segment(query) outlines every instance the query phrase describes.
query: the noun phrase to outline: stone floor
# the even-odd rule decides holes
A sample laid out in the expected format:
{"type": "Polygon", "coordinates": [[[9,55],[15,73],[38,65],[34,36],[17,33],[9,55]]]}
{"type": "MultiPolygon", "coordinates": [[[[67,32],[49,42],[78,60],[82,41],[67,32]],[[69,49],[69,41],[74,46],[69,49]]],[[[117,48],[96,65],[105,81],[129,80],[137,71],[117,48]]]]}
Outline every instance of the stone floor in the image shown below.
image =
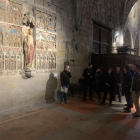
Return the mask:
{"type": "MultiPolygon", "coordinates": [[[[28,109],[16,112],[7,112],[0,114],[1,118],[0,119],[0,140],[140,140],[140,118],[132,118],[130,113],[127,114],[123,113],[123,105],[125,101],[121,104],[117,102],[113,102],[114,105],[111,108],[106,102],[106,106],[102,106],[97,103],[93,101],[87,100],[85,103],[82,99],[74,98],[69,98],[69,104],[62,105],[55,103],[49,104],[45,104],[37,105],[28,109]]],[[[132,109],[132,112],[135,112],[135,109],[132,109]]],[[[97,98],[95,94],[94,99],[97,98]]]]}

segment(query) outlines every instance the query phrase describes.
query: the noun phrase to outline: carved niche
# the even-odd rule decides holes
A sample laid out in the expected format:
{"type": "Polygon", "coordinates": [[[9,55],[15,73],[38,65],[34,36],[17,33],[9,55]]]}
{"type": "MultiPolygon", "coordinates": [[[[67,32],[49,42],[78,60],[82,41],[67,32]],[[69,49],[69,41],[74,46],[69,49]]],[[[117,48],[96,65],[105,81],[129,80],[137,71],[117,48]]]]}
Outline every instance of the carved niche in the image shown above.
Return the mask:
{"type": "Polygon", "coordinates": [[[7,13],[6,0],[0,0],[0,21],[6,21],[7,13]]]}
{"type": "Polygon", "coordinates": [[[40,71],[45,72],[43,71],[48,72],[55,72],[56,70],[56,52],[51,52],[45,51],[37,50],[37,70],[41,70],[37,72],[42,72],[40,71]]]}
{"type": "Polygon", "coordinates": [[[20,4],[16,4],[10,1],[8,3],[7,17],[7,21],[10,23],[21,25],[22,25],[22,6],[20,4]]]}
{"type": "Polygon", "coordinates": [[[46,24],[46,30],[50,30],[55,31],[56,29],[56,17],[53,15],[47,15],[46,24]]]}
{"type": "Polygon", "coordinates": [[[0,56],[0,75],[14,75],[21,74],[22,68],[22,52],[23,50],[22,48],[21,27],[16,27],[16,26],[0,24],[0,56]]]}
{"type": "Polygon", "coordinates": [[[8,36],[6,30],[6,25],[0,24],[0,45],[7,46],[8,36]]]}
{"type": "Polygon", "coordinates": [[[36,41],[37,49],[47,50],[47,43],[45,34],[44,34],[41,32],[39,32],[36,36],[36,41]]]}
{"type": "Polygon", "coordinates": [[[46,25],[45,18],[45,14],[38,11],[35,13],[37,13],[36,16],[36,26],[39,28],[45,29],[45,23],[46,25]]]}
{"type": "Polygon", "coordinates": [[[1,52],[0,54],[0,71],[3,71],[4,69],[4,56],[1,52]]]}
{"type": "Polygon", "coordinates": [[[9,46],[21,48],[22,46],[21,30],[23,30],[19,27],[11,26],[9,24],[8,29],[8,41],[9,45],[8,43],[9,46]]]}
{"type": "Polygon", "coordinates": [[[36,41],[37,49],[49,51],[56,51],[56,35],[54,34],[42,32],[38,32],[37,30],[36,41]]]}
{"type": "Polygon", "coordinates": [[[48,51],[55,51],[56,47],[56,35],[54,34],[48,34],[47,37],[47,45],[48,51]]]}

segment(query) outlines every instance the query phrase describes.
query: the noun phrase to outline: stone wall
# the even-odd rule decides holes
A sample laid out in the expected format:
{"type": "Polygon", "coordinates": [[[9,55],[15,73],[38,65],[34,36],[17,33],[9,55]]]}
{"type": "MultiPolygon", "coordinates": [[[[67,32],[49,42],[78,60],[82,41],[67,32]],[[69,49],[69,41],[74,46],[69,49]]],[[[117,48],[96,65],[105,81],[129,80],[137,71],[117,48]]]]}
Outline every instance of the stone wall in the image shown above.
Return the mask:
{"type": "MultiPolygon", "coordinates": [[[[133,7],[132,7],[127,19],[126,23],[123,30],[124,34],[124,46],[126,43],[127,42],[128,46],[130,46],[132,48],[136,48],[138,49],[139,47],[140,46],[139,42],[139,38],[140,32],[139,25],[140,21],[139,20],[140,16],[139,12],[140,10],[139,5],[140,7],[140,1],[139,1],[135,3],[133,7]],[[126,39],[129,40],[129,41],[126,41],[126,39]]],[[[138,54],[139,54],[139,50],[138,50],[138,54]]]]}
{"type": "MultiPolygon", "coordinates": [[[[112,34],[112,38],[115,38],[115,33],[119,30],[120,24],[120,13],[119,7],[121,7],[118,0],[47,0],[0,0],[0,77],[1,81],[0,88],[0,111],[5,111],[9,109],[19,108],[20,107],[26,106],[47,100],[47,102],[51,101],[59,97],[60,85],[60,73],[63,69],[65,64],[69,64],[72,75],[71,83],[76,83],[82,77],[83,69],[86,68],[89,61],[89,53],[92,52],[93,40],[93,19],[113,29],[112,34]],[[31,26],[33,27],[33,38],[35,42],[35,60],[34,64],[36,72],[36,76],[31,78],[27,78],[24,71],[25,61],[24,51],[23,47],[24,41],[28,34],[28,31],[31,26]]],[[[111,43],[113,43],[113,39],[111,43]]]]}
{"type": "Polygon", "coordinates": [[[92,32],[90,28],[92,28],[92,22],[88,23],[87,21],[83,22],[79,19],[78,23],[75,16],[81,17],[81,9],[82,3],[79,1],[78,3],[71,0],[7,0],[0,0],[0,12],[3,14],[0,14],[0,76],[1,80],[0,89],[0,112],[10,109],[20,108],[26,106],[47,100],[49,102],[57,99],[60,95],[56,92],[60,90],[60,73],[63,69],[65,64],[69,64],[72,75],[71,83],[76,83],[82,76],[83,69],[86,67],[89,62],[89,53],[92,49],[92,32]],[[32,25],[33,31],[33,39],[35,42],[35,58],[34,67],[36,71],[35,77],[30,78],[26,78],[24,69],[25,65],[24,45],[24,41],[29,33],[29,29],[32,25]]]}

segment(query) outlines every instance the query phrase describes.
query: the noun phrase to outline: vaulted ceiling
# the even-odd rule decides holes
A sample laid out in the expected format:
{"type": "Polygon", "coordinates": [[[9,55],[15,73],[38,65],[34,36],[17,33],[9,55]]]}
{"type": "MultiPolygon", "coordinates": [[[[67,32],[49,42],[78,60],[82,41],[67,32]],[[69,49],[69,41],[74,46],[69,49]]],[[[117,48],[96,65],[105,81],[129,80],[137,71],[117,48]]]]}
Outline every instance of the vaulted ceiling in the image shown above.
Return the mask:
{"type": "Polygon", "coordinates": [[[121,13],[120,11],[121,16],[120,14],[121,20],[120,18],[121,22],[121,25],[124,25],[127,19],[131,9],[132,9],[133,5],[139,0],[120,0],[120,7],[121,13]]]}

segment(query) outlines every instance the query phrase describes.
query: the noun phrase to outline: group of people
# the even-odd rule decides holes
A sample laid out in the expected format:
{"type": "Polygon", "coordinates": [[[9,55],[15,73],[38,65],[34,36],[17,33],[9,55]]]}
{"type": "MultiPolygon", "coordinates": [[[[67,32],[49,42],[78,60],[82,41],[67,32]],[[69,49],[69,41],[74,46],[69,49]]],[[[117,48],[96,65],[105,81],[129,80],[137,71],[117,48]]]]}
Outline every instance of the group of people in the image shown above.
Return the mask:
{"type": "Polygon", "coordinates": [[[86,97],[88,86],[89,88],[89,96],[90,100],[93,100],[92,97],[93,78],[94,80],[95,78],[96,92],[98,96],[98,100],[95,102],[99,102],[102,105],[104,105],[108,93],[110,94],[109,105],[112,105],[112,101],[116,101],[116,94],[118,94],[119,103],[120,102],[122,102],[122,97],[124,94],[127,104],[125,104],[126,108],[124,108],[125,111],[123,112],[127,113],[131,112],[131,108],[133,108],[133,104],[135,105],[136,111],[137,112],[133,113],[133,117],[140,117],[139,97],[140,93],[140,65],[134,64],[133,66],[131,65],[125,65],[123,69],[123,72],[121,72],[119,67],[116,67],[116,71],[114,72],[113,73],[113,69],[110,67],[106,73],[103,73],[103,68],[101,67],[100,66],[94,75],[94,73],[92,68],[92,64],[89,64],[87,68],[85,69],[83,73],[85,86],[84,95],[84,101],[86,101],[86,97]],[[101,90],[102,88],[104,93],[103,98],[101,102],[101,90]]]}
{"type": "MultiPolygon", "coordinates": [[[[83,98],[85,102],[86,100],[86,95],[88,91],[88,87],[89,89],[89,99],[93,101],[92,95],[93,91],[93,82],[95,83],[96,87],[96,92],[98,96],[98,100],[94,101],[97,102],[104,106],[108,92],[110,94],[109,105],[112,105],[112,101],[116,101],[116,93],[118,96],[118,101],[121,102],[122,102],[122,96],[126,96],[125,97],[127,104],[125,104],[126,108],[124,108],[125,112],[124,110],[125,113],[130,113],[131,111],[131,107],[132,109],[135,104],[136,112],[132,114],[134,118],[135,117],[140,117],[139,97],[140,93],[140,65],[135,64],[133,65],[125,65],[123,69],[123,72],[120,71],[120,67],[116,67],[116,71],[112,71],[114,70],[110,67],[107,72],[104,73],[103,71],[103,67],[98,67],[98,68],[95,73],[92,68],[92,64],[88,64],[88,67],[84,70],[83,74],[84,80],[84,94],[83,98]],[[101,90],[103,91],[104,95],[103,94],[103,98],[101,101],[101,90]]],[[[67,103],[67,90],[65,91],[69,86],[71,75],[69,68],[69,66],[68,65],[64,67],[64,71],[60,73],[60,79],[62,88],[61,89],[61,104],[65,104],[63,102],[63,94],[65,98],[65,103],[67,103]]]]}

